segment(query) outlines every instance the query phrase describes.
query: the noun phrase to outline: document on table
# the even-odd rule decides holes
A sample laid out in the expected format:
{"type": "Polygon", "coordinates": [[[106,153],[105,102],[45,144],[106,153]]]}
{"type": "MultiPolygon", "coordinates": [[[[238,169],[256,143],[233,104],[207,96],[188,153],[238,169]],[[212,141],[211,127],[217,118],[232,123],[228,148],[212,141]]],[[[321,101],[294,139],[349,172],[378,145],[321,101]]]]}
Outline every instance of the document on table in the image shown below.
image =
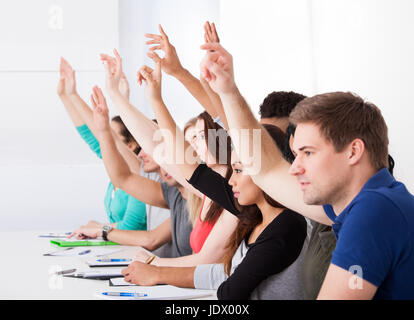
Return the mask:
{"type": "Polygon", "coordinates": [[[118,268],[112,269],[112,268],[107,270],[85,271],[77,271],[71,274],[66,274],[62,276],[66,277],[70,277],[79,278],[90,279],[107,280],[118,277],[123,277],[122,272],[122,268],[118,268]]]}
{"type": "Polygon", "coordinates": [[[109,281],[109,286],[138,286],[136,285],[125,281],[124,278],[111,278],[109,281]]]}
{"type": "Polygon", "coordinates": [[[71,233],[72,232],[60,233],[55,232],[52,232],[48,233],[40,234],[39,237],[44,238],[67,238],[71,233]]]}
{"type": "Polygon", "coordinates": [[[45,254],[43,255],[46,256],[69,256],[90,257],[96,257],[105,256],[116,252],[123,251],[118,248],[96,247],[71,247],[45,254]]]}

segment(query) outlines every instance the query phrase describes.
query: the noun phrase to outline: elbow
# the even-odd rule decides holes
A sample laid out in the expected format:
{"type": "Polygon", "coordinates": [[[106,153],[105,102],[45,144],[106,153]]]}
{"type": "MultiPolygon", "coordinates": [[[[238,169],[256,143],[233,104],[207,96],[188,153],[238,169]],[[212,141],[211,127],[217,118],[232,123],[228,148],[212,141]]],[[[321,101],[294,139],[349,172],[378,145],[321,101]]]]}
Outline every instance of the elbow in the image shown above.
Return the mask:
{"type": "Polygon", "coordinates": [[[124,190],[127,183],[128,177],[128,175],[113,175],[110,177],[111,181],[111,182],[116,188],[124,190]]]}
{"type": "Polygon", "coordinates": [[[143,247],[145,249],[149,251],[153,251],[157,249],[159,246],[155,238],[152,236],[150,231],[147,231],[144,239],[141,240],[144,240],[137,245],[139,245],[143,247]]]}

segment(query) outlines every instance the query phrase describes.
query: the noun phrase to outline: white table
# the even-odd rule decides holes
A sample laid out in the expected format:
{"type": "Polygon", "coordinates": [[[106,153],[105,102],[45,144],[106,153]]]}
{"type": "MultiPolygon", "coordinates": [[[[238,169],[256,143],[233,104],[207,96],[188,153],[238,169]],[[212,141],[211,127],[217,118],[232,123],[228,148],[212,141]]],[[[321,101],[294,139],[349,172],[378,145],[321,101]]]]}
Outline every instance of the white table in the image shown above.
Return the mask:
{"type": "MultiPolygon", "coordinates": [[[[63,299],[67,300],[78,299],[84,300],[99,299],[94,293],[101,291],[116,291],[131,292],[135,291],[150,292],[172,288],[172,293],[177,288],[170,286],[139,287],[135,286],[127,287],[111,287],[108,280],[94,280],[64,277],[55,275],[56,271],[76,268],[76,269],[86,270],[91,269],[84,262],[88,258],[43,256],[44,253],[48,253],[59,249],[50,244],[50,238],[42,238],[38,237],[43,232],[0,232],[1,263],[0,268],[0,273],[2,277],[0,281],[0,299],[37,299],[58,300],[63,299]]],[[[109,257],[133,257],[139,248],[130,246],[117,246],[122,252],[114,253],[109,257]]],[[[216,290],[204,290],[212,295],[198,299],[216,299],[216,290]]],[[[104,268],[92,268],[98,270],[104,268]]],[[[188,289],[190,293],[192,289],[188,289]]]]}

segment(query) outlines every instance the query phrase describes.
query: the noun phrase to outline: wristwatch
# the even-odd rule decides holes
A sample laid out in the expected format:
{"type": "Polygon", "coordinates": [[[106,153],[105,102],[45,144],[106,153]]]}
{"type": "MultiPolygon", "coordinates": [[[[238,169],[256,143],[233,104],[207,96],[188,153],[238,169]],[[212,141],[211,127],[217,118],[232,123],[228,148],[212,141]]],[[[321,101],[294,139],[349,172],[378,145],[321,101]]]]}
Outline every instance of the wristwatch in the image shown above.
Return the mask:
{"type": "Polygon", "coordinates": [[[102,228],[102,236],[103,240],[108,241],[108,240],[107,236],[110,231],[112,231],[113,227],[109,225],[104,225],[102,228]]]}

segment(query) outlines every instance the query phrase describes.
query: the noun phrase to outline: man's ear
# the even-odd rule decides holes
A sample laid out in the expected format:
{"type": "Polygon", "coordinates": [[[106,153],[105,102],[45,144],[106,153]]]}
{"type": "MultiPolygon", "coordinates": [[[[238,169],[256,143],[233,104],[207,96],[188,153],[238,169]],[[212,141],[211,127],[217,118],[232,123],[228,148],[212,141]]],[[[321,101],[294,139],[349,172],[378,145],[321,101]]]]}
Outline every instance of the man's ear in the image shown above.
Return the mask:
{"type": "Polygon", "coordinates": [[[365,144],[363,140],[356,138],[358,139],[354,139],[348,146],[347,149],[347,156],[350,164],[353,165],[358,164],[361,159],[365,151],[365,144]]]}

